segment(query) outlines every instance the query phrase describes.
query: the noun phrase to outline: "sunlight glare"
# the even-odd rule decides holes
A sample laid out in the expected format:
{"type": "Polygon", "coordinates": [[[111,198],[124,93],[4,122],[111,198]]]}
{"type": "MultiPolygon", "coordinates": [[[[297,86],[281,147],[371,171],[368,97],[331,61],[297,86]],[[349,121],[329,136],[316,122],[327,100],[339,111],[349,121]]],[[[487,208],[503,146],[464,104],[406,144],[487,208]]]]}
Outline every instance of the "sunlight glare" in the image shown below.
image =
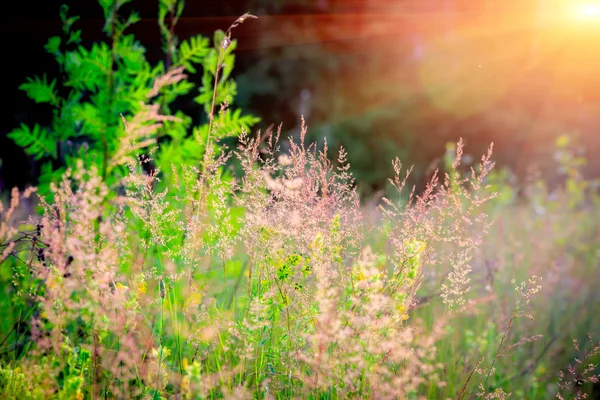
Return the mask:
{"type": "Polygon", "coordinates": [[[575,4],[573,8],[574,15],[577,19],[584,20],[600,20],[600,2],[596,2],[586,1],[587,2],[579,3],[575,4]]]}

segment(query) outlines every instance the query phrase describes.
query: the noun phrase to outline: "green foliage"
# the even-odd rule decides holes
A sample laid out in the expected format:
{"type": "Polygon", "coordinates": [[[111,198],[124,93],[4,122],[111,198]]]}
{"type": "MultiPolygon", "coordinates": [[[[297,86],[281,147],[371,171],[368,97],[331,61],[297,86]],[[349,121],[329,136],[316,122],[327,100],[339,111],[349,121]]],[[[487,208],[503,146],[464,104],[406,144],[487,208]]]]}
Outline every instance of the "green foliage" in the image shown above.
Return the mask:
{"type": "MultiPolygon", "coordinates": [[[[56,91],[56,79],[49,83],[45,74],[41,79],[39,77],[29,78],[27,83],[21,85],[19,88],[27,93],[27,95],[37,103],[49,103],[55,106],[58,104],[59,100],[56,91]]],[[[55,43],[49,42],[46,47],[50,53],[54,52],[55,43]]],[[[55,46],[58,47],[58,46],[60,42],[55,46]]]]}
{"type": "MultiPolygon", "coordinates": [[[[205,62],[206,57],[209,52],[209,39],[198,36],[196,36],[182,42],[179,48],[179,52],[176,56],[175,65],[181,65],[194,74],[196,71],[194,64],[199,64],[205,62]]],[[[210,67],[207,64],[206,67],[210,67]]],[[[210,83],[208,87],[210,89],[210,83]]]]}
{"type": "Polygon", "coordinates": [[[8,136],[16,142],[16,144],[24,148],[25,152],[29,155],[33,156],[36,160],[49,156],[56,157],[56,148],[54,139],[50,135],[47,129],[42,128],[37,124],[33,125],[32,129],[23,123],[21,126],[8,134],[8,136]]]}
{"type": "MultiPolygon", "coordinates": [[[[160,142],[161,148],[155,161],[160,170],[170,170],[172,164],[201,165],[206,149],[209,124],[192,127],[191,117],[173,109],[172,103],[180,97],[192,94],[196,85],[188,80],[185,72],[193,73],[202,70],[202,80],[195,101],[208,113],[213,106],[213,82],[219,56],[223,65],[217,86],[216,102],[232,102],[236,94],[236,84],[229,78],[234,62],[235,40],[224,50],[220,45],[225,33],[218,31],[215,35],[215,47],[211,48],[209,38],[197,36],[179,42],[174,33],[174,27],[182,14],[184,2],[177,0],[160,1],[158,25],[163,38],[165,59],[152,66],[146,58],[146,48],[132,35],[125,32],[140,19],[135,12],[123,17],[120,9],[131,0],[99,0],[105,16],[104,32],[107,40],[88,47],[81,45],[81,31],[73,29],[78,17],[69,15],[67,6],[61,7],[62,35],[49,38],[44,48],[55,57],[60,69],[60,76],[49,80],[46,75],[30,77],[20,88],[36,103],[43,103],[52,108],[54,117],[48,126],[24,124],[7,135],[29,155],[44,162],[39,184],[41,194],[49,198],[49,184],[68,168],[75,169],[75,159],[86,159],[85,167],[96,166],[110,188],[125,175],[127,161],[135,154],[131,150],[150,152],[160,142]],[[126,132],[121,118],[136,121],[131,132],[126,132]],[[131,149],[123,145],[123,141],[133,141],[131,149]]],[[[237,136],[244,130],[249,130],[259,119],[244,114],[239,109],[221,113],[215,118],[212,138],[218,140],[226,136],[237,136]]],[[[215,146],[215,140],[209,144],[215,146]]]]}
{"type": "Polygon", "coordinates": [[[31,386],[32,380],[19,368],[12,369],[0,367],[0,398],[8,400],[40,400],[44,398],[42,391],[31,386]]]}
{"type": "Polygon", "coordinates": [[[559,174],[565,178],[565,190],[569,200],[569,208],[574,209],[582,206],[586,200],[587,194],[590,187],[590,181],[583,178],[583,169],[588,162],[582,155],[578,154],[578,150],[573,138],[567,135],[562,135],[557,138],[555,144],[555,150],[554,157],[557,162],[559,170],[559,174]]]}
{"type": "Polygon", "coordinates": [[[515,204],[517,197],[516,189],[514,185],[516,179],[508,167],[505,167],[492,171],[488,177],[488,185],[487,190],[491,193],[497,193],[497,196],[492,201],[493,206],[507,206],[515,204]]]}
{"type": "Polygon", "coordinates": [[[62,350],[66,359],[66,363],[61,371],[59,375],[59,381],[62,387],[58,394],[57,400],[84,399],[86,375],[88,377],[91,356],[88,350],[68,345],[68,340],[66,340],[62,350]]]}

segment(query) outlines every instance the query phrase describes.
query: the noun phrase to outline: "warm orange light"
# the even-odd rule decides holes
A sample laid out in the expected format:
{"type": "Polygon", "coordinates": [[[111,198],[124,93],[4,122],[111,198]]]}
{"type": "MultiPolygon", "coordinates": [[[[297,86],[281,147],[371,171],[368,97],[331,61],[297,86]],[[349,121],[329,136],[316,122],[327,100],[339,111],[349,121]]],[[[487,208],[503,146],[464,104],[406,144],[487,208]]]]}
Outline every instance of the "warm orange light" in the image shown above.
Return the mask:
{"type": "Polygon", "coordinates": [[[574,5],[573,9],[574,15],[577,19],[584,20],[600,20],[600,2],[594,2],[589,1],[585,2],[581,2],[574,5]]]}

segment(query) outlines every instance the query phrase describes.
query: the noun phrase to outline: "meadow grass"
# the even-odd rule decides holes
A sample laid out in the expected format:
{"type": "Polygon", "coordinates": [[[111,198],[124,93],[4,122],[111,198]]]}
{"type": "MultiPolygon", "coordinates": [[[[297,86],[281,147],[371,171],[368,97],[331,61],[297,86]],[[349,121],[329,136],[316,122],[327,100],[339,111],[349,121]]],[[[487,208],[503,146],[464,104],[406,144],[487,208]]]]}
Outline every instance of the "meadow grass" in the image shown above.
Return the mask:
{"type": "MultiPolygon", "coordinates": [[[[599,299],[597,290],[600,235],[597,218],[598,201],[578,174],[550,193],[541,180],[529,185],[521,199],[492,172],[491,148],[478,166],[459,174],[463,143],[459,143],[448,174],[433,179],[422,194],[408,193],[397,201],[381,199],[377,208],[361,205],[342,150],[335,163],[328,158],[329,150],[292,142],[286,155],[280,152],[277,132],[265,140],[244,136],[236,152],[208,155],[204,169],[174,169],[175,180],[164,186],[159,171],[147,175],[141,165],[149,159],[141,157],[131,165],[118,193],[106,186],[95,168],[70,171],[53,187],[54,202],[39,201],[44,213],[27,221],[15,215],[23,198],[34,197],[34,190],[13,191],[11,201],[1,209],[2,299],[0,394],[5,398],[514,398],[582,398],[596,390],[598,345],[588,334],[597,333],[599,299]],[[245,173],[237,180],[225,173],[222,167],[229,157],[237,157],[245,173]]],[[[406,175],[397,159],[391,184],[402,193],[406,175]]]]}
{"type": "MultiPolygon", "coordinates": [[[[21,205],[35,197],[35,187],[22,193],[15,189],[0,207],[0,306],[0,399],[100,399],[308,398],[439,399],[584,398],[598,392],[600,344],[588,335],[598,334],[600,299],[598,293],[600,249],[599,199],[592,182],[584,179],[564,140],[560,142],[558,162],[565,174],[564,183],[550,191],[540,179],[524,184],[519,197],[503,171],[493,171],[492,146],[477,165],[462,166],[463,144],[460,140],[447,155],[445,166],[420,193],[405,187],[409,174],[396,158],[389,196],[361,203],[344,150],[306,143],[307,129],[303,122],[299,141],[290,140],[281,146],[280,131],[241,136],[237,150],[218,150],[212,130],[220,128],[215,112],[220,59],[229,44],[231,29],[252,15],[239,18],[225,34],[217,59],[208,128],[201,165],[170,165],[170,171],[147,167],[157,149],[147,151],[148,129],[155,131],[172,119],[150,104],[123,122],[126,133],[110,161],[127,168],[121,177],[106,177],[108,170],[79,159],[50,187],[51,195],[36,199],[39,212],[25,218],[21,205]],[[228,172],[232,159],[240,166],[241,175],[228,172]]],[[[178,83],[172,76],[158,86],[178,83]]]]}

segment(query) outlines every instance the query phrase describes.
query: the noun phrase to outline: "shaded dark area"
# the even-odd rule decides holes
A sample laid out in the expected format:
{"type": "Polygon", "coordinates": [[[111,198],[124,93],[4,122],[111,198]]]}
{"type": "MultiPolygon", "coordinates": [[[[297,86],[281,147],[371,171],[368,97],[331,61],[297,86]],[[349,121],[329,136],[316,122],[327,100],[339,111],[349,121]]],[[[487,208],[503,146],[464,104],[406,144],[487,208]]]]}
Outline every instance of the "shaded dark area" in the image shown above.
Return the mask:
{"type": "MultiPolygon", "coordinates": [[[[410,1],[373,0],[357,1],[324,0],[304,1],[289,0],[271,1],[189,1],[175,33],[183,39],[196,34],[210,36],[217,29],[225,29],[240,15],[250,11],[261,18],[238,28],[234,35],[239,42],[234,76],[239,86],[237,106],[262,118],[261,128],[282,123],[286,134],[297,135],[301,114],[305,116],[312,140],[326,138],[331,148],[346,147],[356,175],[368,192],[384,188],[391,160],[396,154],[407,164],[416,164],[415,181],[425,180],[443,154],[445,143],[464,137],[470,154],[479,154],[491,141],[495,141],[495,159],[522,175],[535,166],[550,177],[554,173],[553,144],[556,137],[566,134],[577,136],[589,160],[587,175],[600,176],[600,160],[594,156],[600,149],[600,21],[575,20],[557,7],[558,2],[514,1],[503,2],[452,0],[410,1]]],[[[50,117],[47,107],[35,104],[16,88],[29,76],[47,74],[50,78],[57,73],[53,58],[42,49],[48,37],[60,32],[58,12],[61,1],[13,2],[5,6],[0,26],[5,73],[1,85],[6,101],[0,127],[0,185],[4,188],[34,182],[39,167],[4,135],[21,123],[42,122],[50,117]]],[[[157,2],[136,0],[126,7],[138,11],[143,19],[129,30],[146,46],[150,61],[161,58],[159,31],[156,25],[157,2]]],[[[103,39],[101,7],[94,0],[68,2],[72,14],[82,16],[76,27],[83,30],[84,46],[103,39]]],[[[180,101],[178,107],[193,116],[200,112],[192,102],[180,101]]]]}

